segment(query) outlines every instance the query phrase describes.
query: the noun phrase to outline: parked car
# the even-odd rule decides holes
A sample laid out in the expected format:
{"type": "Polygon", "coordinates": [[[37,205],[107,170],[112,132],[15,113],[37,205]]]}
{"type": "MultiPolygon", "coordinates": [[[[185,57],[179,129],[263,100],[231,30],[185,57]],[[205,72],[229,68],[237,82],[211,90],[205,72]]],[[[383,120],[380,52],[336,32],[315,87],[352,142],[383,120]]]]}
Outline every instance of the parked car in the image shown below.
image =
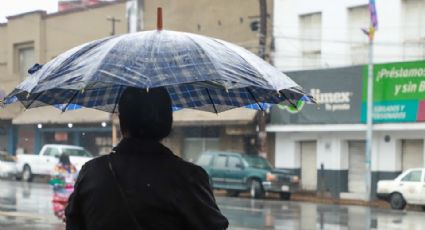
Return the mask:
{"type": "Polygon", "coordinates": [[[91,153],[82,147],[78,146],[66,145],[49,144],[43,146],[41,150],[38,155],[30,154],[18,154],[17,157],[18,179],[21,179],[25,181],[31,181],[34,175],[52,175],[54,167],[59,161],[59,157],[62,153],[66,153],[70,156],[70,160],[73,165],[79,170],[80,170],[83,165],[94,157],[91,153]]]}
{"type": "Polygon", "coordinates": [[[404,209],[407,204],[421,205],[423,210],[425,211],[425,169],[419,168],[414,168],[406,171],[393,180],[382,180],[378,182],[377,189],[377,194],[378,198],[388,201],[390,204],[392,209],[400,210],[404,209]]]}
{"type": "Polygon", "coordinates": [[[238,196],[240,192],[249,192],[252,198],[260,198],[264,196],[265,192],[272,192],[280,194],[281,199],[289,200],[292,192],[298,189],[299,185],[299,177],[290,173],[285,170],[274,169],[267,160],[257,155],[251,155],[227,152],[206,152],[201,155],[196,163],[204,168],[210,176],[211,183],[214,189],[222,189],[226,190],[230,196],[238,196]]]}
{"type": "Polygon", "coordinates": [[[17,173],[16,157],[12,156],[6,152],[2,151],[0,151],[0,177],[9,178],[11,178],[16,177],[17,173]]]}

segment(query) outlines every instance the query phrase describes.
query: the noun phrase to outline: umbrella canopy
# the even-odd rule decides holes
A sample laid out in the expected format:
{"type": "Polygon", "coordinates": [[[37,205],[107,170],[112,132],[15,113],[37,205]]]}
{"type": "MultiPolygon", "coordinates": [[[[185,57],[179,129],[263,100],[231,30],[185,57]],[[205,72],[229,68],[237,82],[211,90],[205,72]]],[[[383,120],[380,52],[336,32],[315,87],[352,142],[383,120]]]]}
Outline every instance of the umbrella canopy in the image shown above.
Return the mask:
{"type": "Polygon", "coordinates": [[[299,100],[311,101],[311,97],[305,94],[301,87],[284,74],[252,53],[238,46],[218,39],[187,33],[163,30],[154,30],[105,38],[81,45],[66,52],[53,59],[44,66],[36,66],[31,70],[32,74],[11,93],[5,99],[6,104],[20,101],[27,109],[47,105],[54,105],[60,107],[63,111],[86,107],[98,109],[109,112],[116,112],[119,99],[125,88],[130,86],[147,89],[158,87],[166,87],[172,99],[174,109],[191,108],[218,113],[230,109],[238,107],[246,107],[256,109],[265,109],[267,105],[283,103],[289,105],[296,105],[299,100]]]}

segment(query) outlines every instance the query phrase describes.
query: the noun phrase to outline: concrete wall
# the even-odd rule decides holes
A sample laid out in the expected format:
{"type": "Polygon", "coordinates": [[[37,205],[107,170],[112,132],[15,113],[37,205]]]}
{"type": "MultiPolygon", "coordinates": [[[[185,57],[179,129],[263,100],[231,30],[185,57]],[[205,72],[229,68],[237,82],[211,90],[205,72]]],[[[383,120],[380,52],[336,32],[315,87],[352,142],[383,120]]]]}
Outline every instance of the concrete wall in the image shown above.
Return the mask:
{"type": "MultiPolygon", "coordinates": [[[[250,24],[253,21],[258,20],[259,12],[259,0],[200,0],[194,1],[186,0],[182,1],[164,0],[158,0],[156,1],[145,1],[145,10],[143,19],[144,23],[144,30],[149,30],[156,29],[156,8],[160,6],[163,7],[164,23],[164,29],[191,32],[219,38],[225,40],[238,44],[256,53],[258,50],[258,32],[251,31],[250,24]]],[[[270,14],[268,26],[269,44],[271,41],[273,26],[273,0],[267,0],[268,12],[270,14]]]]}
{"type": "Polygon", "coordinates": [[[109,36],[112,30],[112,23],[106,19],[109,17],[113,17],[121,21],[116,23],[116,34],[123,34],[127,32],[127,24],[125,15],[126,9],[125,4],[121,3],[103,7],[95,8],[87,10],[67,13],[60,13],[48,15],[45,19],[46,39],[47,49],[45,50],[45,54],[49,60],[55,57],[59,54],[71,48],[87,42],[109,36]]]}

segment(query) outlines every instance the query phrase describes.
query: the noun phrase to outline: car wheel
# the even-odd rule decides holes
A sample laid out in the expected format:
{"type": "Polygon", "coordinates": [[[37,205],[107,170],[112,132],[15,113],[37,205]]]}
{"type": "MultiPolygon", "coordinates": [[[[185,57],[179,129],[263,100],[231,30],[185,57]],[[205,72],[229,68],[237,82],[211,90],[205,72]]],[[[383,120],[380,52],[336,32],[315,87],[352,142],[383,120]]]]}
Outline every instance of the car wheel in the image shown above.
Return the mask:
{"type": "Polygon", "coordinates": [[[278,195],[280,195],[280,199],[288,201],[286,200],[290,200],[291,196],[291,193],[289,192],[282,192],[278,195]]]}
{"type": "Polygon", "coordinates": [[[230,197],[237,197],[239,195],[239,191],[231,190],[227,190],[227,195],[230,197]]]}
{"type": "Polygon", "coordinates": [[[26,165],[25,165],[23,169],[22,175],[21,179],[22,177],[22,180],[27,182],[31,182],[33,178],[33,176],[30,166],[26,165]]]}
{"type": "Polygon", "coordinates": [[[401,210],[405,208],[406,204],[406,202],[403,197],[400,193],[393,193],[390,198],[390,204],[392,209],[397,210],[401,210]]]}
{"type": "Polygon", "coordinates": [[[249,189],[251,198],[262,198],[264,195],[264,191],[259,180],[253,179],[252,178],[249,182],[249,189]]]}

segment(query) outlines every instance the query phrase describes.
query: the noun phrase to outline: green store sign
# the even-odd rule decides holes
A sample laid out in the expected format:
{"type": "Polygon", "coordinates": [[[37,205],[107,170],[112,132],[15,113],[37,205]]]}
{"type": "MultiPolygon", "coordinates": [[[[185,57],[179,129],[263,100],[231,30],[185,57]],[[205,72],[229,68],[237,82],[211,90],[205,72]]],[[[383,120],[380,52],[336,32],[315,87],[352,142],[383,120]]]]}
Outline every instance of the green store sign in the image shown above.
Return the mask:
{"type": "MultiPolygon", "coordinates": [[[[415,62],[394,63],[386,64],[380,64],[374,65],[373,101],[373,119],[375,123],[396,122],[410,122],[425,121],[425,61],[419,61],[415,62]]],[[[363,79],[362,106],[361,121],[366,122],[367,90],[368,69],[366,65],[363,70],[363,79]]]]}

